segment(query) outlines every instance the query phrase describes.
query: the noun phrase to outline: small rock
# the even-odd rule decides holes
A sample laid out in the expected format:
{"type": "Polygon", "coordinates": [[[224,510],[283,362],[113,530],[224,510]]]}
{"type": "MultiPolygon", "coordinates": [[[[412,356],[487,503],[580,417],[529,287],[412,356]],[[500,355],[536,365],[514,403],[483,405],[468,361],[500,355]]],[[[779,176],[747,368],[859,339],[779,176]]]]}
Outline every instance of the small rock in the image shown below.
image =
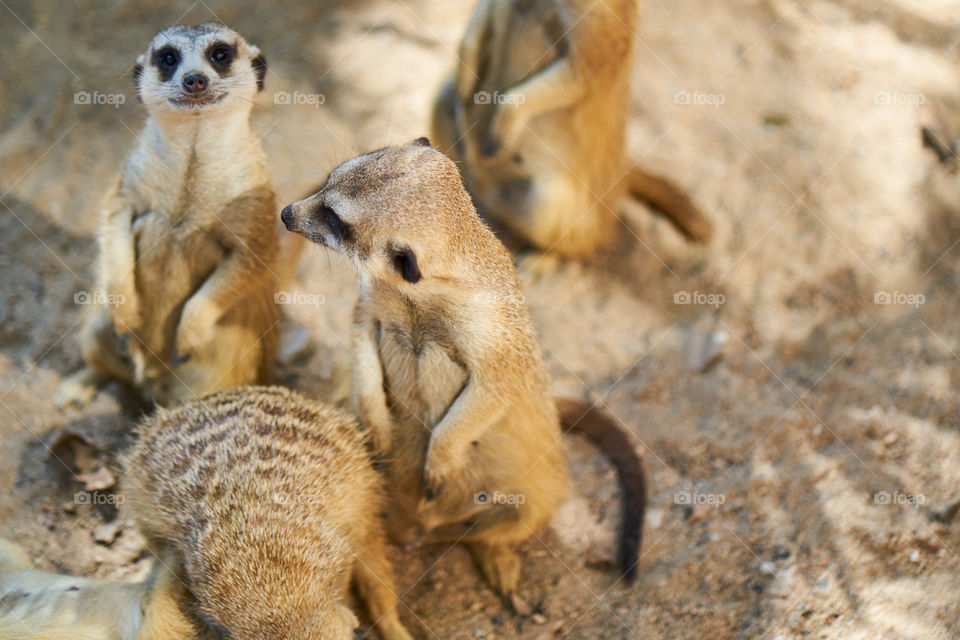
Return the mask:
{"type": "Polygon", "coordinates": [[[791,556],[791,552],[789,548],[783,545],[774,545],[772,552],[772,556],[774,560],[781,560],[789,558],[791,556]]]}
{"type": "Polygon", "coordinates": [[[692,508],[689,516],[687,519],[687,524],[695,524],[704,521],[708,518],[709,510],[709,506],[702,503],[696,503],[692,508]]]}
{"type": "Polygon", "coordinates": [[[547,623],[547,618],[541,614],[538,613],[533,615],[531,619],[534,624],[538,625],[542,625],[547,623]]]}
{"type": "Polygon", "coordinates": [[[899,437],[896,432],[890,432],[884,437],[882,442],[886,446],[890,446],[896,443],[899,437]]]}
{"type": "Polygon", "coordinates": [[[92,532],[92,536],[95,541],[106,546],[110,546],[119,535],[122,525],[118,520],[110,523],[105,524],[98,527],[92,532]]]}
{"type": "Polygon", "coordinates": [[[829,578],[823,578],[813,587],[811,591],[816,594],[823,594],[827,592],[829,585],[829,578]]]}
{"type": "Polygon", "coordinates": [[[920,559],[920,552],[916,549],[911,549],[908,556],[910,562],[917,563],[920,559]]]}
{"type": "Polygon", "coordinates": [[[528,603],[517,593],[510,594],[510,603],[515,612],[520,616],[530,616],[532,613],[532,609],[528,603]]]}
{"type": "Polygon", "coordinates": [[[692,370],[701,372],[705,371],[720,358],[723,348],[727,341],[728,337],[725,331],[718,331],[710,333],[706,333],[695,330],[689,330],[684,347],[687,366],[692,370]]]}
{"type": "Polygon", "coordinates": [[[657,529],[662,525],[664,518],[664,510],[654,508],[647,510],[645,518],[645,526],[650,529],[657,529]]]}
{"type": "Polygon", "coordinates": [[[478,627],[473,629],[473,634],[475,638],[482,638],[486,637],[487,633],[484,629],[478,627]]]}
{"type": "Polygon", "coordinates": [[[796,570],[796,564],[776,573],[768,589],[768,593],[773,596],[786,598],[791,594],[796,570]]]}
{"type": "Polygon", "coordinates": [[[761,574],[768,575],[772,575],[776,572],[776,567],[773,562],[767,561],[762,561],[759,566],[759,570],[761,574]]]}

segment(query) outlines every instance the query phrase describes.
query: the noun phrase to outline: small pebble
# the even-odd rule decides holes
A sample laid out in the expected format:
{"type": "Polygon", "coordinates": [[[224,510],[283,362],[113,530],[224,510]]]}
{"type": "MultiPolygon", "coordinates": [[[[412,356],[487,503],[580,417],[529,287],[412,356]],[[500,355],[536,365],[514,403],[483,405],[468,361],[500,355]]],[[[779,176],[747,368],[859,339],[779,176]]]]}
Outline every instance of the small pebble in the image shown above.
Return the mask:
{"type": "Polygon", "coordinates": [[[909,553],[909,561],[915,563],[919,562],[920,556],[920,552],[916,549],[912,549],[909,553]]]}
{"type": "Polygon", "coordinates": [[[533,615],[531,619],[534,624],[541,625],[546,624],[547,618],[541,614],[538,613],[533,615]]]}

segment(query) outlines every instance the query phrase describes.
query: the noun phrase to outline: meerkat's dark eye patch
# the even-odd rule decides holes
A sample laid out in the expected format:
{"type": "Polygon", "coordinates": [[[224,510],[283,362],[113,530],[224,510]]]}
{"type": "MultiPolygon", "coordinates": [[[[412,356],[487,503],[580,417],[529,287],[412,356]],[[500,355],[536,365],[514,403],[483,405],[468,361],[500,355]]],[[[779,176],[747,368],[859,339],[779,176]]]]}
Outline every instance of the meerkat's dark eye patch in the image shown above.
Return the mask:
{"type": "Polygon", "coordinates": [[[343,221],[333,210],[326,206],[321,205],[317,210],[315,215],[317,220],[327,226],[333,236],[341,241],[349,240],[351,235],[351,230],[350,225],[343,221]]]}
{"type": "Polygon", "coordinates": [[[222,77],[226,75],[229,71],[236,54],[237,49],[236,44],[229,44],[221,42],[217,42],[206,49],[206,56],[217,73],[222,77]]]}
{"type": "Polygon", "coordinates": [[[412,283],[416,283],[422,278],[421,274],[416,256],[412,250],[406,246],[395,249],[392,258],[392,265],[405,281],[412,283]]]}
{"type": "Polygon", "coordinates": [[[261,53],[251,60],[251,65],[256,76],[258,91],[262,91],[264,87],[264,80],[267,69],[267,63],[265,58],[261,53]]]}
{"type": "Polygon", "coordinates": [[[165,46],[156,51],[152,58],[152,63],[158,70],[161,81],[166,82],[172,78],[181,59],[179,51],[175,48],[171,46],[165,46]]]}

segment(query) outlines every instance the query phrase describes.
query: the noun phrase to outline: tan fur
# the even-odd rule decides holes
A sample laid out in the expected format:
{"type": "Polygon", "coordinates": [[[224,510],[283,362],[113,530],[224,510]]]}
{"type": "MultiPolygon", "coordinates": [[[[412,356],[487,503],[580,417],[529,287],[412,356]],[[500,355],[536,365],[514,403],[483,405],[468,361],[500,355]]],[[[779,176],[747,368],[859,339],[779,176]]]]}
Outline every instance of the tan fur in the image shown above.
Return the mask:
{"type": "Polygon", "coordinates": [[[482,210],[544,251],[568,257],[585,258],[611,241],[617,229],[620,201],[628,191],[658,207],[692,240],[706,242],[711,234],[711,224],[682,191],[665,179],[650,176],[632,165],[625,156],[625,130],[629,105],[629,87],[639,3],[635,0],[480,0],[460,46],[459,66],[443,86],[433,107],[432,141],[460,164],[467,186],[480,203],[482,210]]]}
{"type": "Polygon", "coordinates": [[[285,208],[282,216],[289,229],[338,250],[358,269],[360,290],[353,323],[353,400],[361,421],[375,433],[380,447],[387,452],[387,477],[392,499],[387,528],[399,542],[467,541],[484,575],[502,594],[514,593],[521,564],[509,545],[527,538],[544,525],[566,494],[567,468],[558,441],[561,436],[549,380],[509,253],[477,216],[454,163],[422,140],[403,147],[385,149],[356,158],[335,169],[318,194],[285,208]],[[522,496],[523,505],[495,505],[475,499],[478,494],[522,496]]]}
{"type": "Polygon", "coordinates": [[[249,114],[258,84],[259,50],[222,24],[171,28],[155,36],[147,52],[138,59],[138,92],[150,115],[116,189],[109,195],[102,211],[96,295],[109,297],[89,306],[80,338],[85,367],[62,382],[55,399],[58,406],[86,404],[104,382],[115,378],[134,384],[146,398],[165,405],[223,388],[268,380],[275,350],[277,245],[275,198],[257,138],[249,127],[249,114]],[[212,102],[203,106],[174,103],[183,97],[182,77],[197,71],[206,75],[212,102]],[[219,42],[236,47],[229,72],[221,78],[209,59],[210,47],[219,42]],[[174,46],[182,58],[173,76],[165,81],[155,57],[167,46],[174,46]]]}
{"type": "Polygon", "coordinates": [[[196,399],[147,419],[139,430],[139,441],[125,458],[124,493],[135,520],[159,560],[152,577],[142,586],[46,575],[46,581],[79,581],[78,598],[116,590],[109,600],[89,606],[86,611],[130,624],[120,609],[123,602],[142,598],[142,622],[132,626],[136,635],[121,635],[102,623],[94,633],[88,618],[72,618],[60,599],[35,598],[23,609],[53,612],[64,628],[48,638],[97,637],[104,639],[177,640],[228,637],[234,640],[273,639],[353,640],[357,619],[348,606],[348,591],[353,578],[377,628],[384,640],[412,640],[398,618],[399,601],[385,554],[383,529],[378,514],[384,490],[371,462],[367,435],[350,415],[280,387],[241,387],[196,399]]]}

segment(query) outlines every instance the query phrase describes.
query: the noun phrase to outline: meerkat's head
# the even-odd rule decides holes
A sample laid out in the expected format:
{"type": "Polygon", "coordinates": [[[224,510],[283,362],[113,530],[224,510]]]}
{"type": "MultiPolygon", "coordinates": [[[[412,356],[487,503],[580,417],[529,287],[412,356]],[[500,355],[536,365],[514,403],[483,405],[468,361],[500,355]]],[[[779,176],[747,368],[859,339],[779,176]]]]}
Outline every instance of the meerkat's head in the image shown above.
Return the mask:
{"type": "Polygon", "coordinates": [[[434,284],[456,280],[476,248],[477,226],[484,227],[477,217],[455,164],[432,146],[425,137],[403,146],[386,148],[354,158],[335,168],[317,194],[285,207],[280,217],[289,231],[300,233],[310,240],[335,250],[351,262],[361,275],[394,285],[413,295],[416,291],[431,289],[434,284]]]}
{"type": "Polygon", "coordinates": [[[254,96],[263,86],[267,63],[258,48],[248,43],[236,32],[221,24],[208,23],[196,26],[177,25],[160,32],[152,40],[146,52],[138,57],[133,73],[139,97],[152,114],[179,114],[198,117],[225,110],[249,110],[254,96]]]}

